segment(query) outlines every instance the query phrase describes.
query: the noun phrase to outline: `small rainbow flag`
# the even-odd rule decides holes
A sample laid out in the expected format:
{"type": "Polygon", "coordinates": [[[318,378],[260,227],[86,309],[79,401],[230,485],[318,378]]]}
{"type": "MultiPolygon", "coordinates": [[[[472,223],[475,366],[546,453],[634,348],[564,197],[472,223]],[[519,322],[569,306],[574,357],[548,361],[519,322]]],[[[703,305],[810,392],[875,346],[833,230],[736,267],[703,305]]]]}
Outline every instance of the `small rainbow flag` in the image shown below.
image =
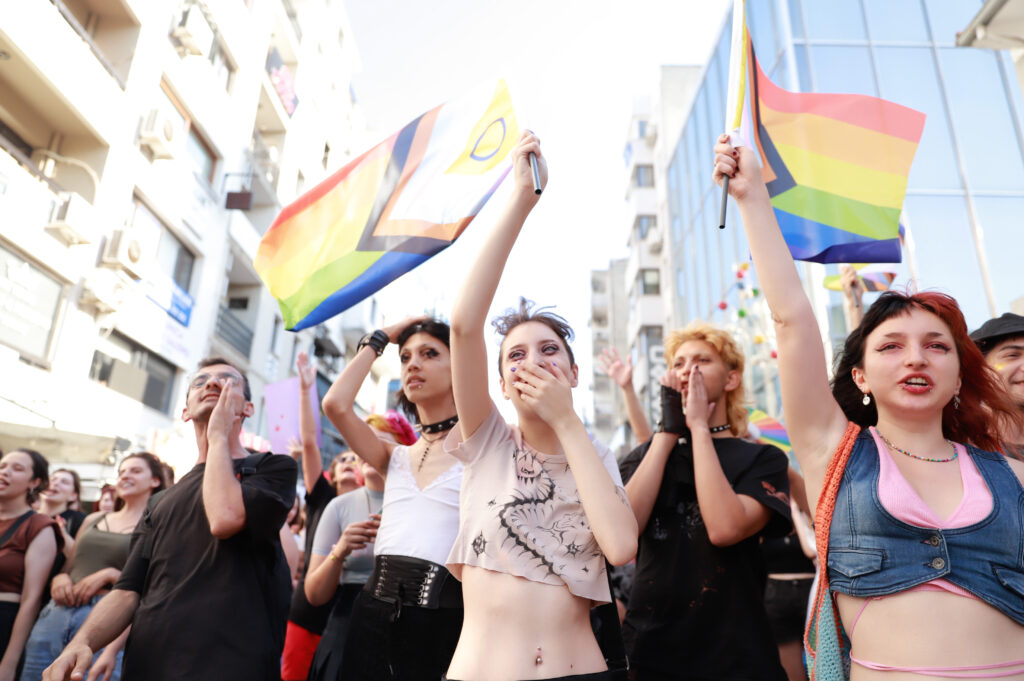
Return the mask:
{"type": "Polygon", "coordinates": [[[923,130],[925,114],[877,97],[847,94],[792,93],[773,85],[759,66],[745,21],[744,0],[734,0],[733,42],[725,128],[733,133],[733,144],[753,144],[759,153],[764,177],[780,228],[794,258],[823,263],[852,262],[901,262],[898,225],[910,169],[923,130]]]}
{"type": "MultiPolygon", "coordinates": [[[[880,292],[888,290],[897,276],[895,272],[887,270],[884,266],[877,264],[868,264],[861,263],[851,265],[856,271],[865,292],[880,292]]],[[[823,284],[827,290],[842,291],[841,275],[830,275],[825,277],[823,284]]]]}
{"type": "Polygon", "coordinates": [[[256,271],[280,305],[286,328],[295,331],[319,324],[364,299],[450,245],[464,231],[509,172],[511,165],[504,162],[518,140],[519,132],[507,84],[502,79],[496,87],[476,92],[428,111],[384,141],[361,155],[284,209],[261,240],[254,262],[256,271]]]}

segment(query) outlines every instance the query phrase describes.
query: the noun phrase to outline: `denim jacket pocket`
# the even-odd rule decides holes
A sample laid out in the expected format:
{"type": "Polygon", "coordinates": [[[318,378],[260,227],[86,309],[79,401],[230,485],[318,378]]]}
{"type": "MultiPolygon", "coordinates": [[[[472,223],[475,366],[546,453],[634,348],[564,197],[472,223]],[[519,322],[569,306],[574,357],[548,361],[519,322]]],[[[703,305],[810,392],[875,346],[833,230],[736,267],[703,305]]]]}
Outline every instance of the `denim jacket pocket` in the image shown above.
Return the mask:
{"type": "Polygon", "coordinates": [[[886,551],[882,549],[862,548],[830,548],[828,556],[828,570],[836,572],[848,578],[854,578],[881,571],[886,551]]]}
{"type": "Polygon", "coordinates": [[[1001,567],[995,567],[994,572],[999,582],[1005,587],[1014,592],[1019,596],[1024,597],[1024,573],[1011,568],[1001,567]]]}

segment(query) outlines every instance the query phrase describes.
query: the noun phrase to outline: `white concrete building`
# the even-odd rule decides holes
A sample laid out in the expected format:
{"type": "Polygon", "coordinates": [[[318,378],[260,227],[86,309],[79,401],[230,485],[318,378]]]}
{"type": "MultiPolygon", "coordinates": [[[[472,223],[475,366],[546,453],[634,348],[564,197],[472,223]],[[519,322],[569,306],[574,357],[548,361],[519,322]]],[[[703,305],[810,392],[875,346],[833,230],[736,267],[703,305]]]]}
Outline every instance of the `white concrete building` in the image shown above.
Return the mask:
{"type": "Polygon", "coordinates": [[[282,206],[342,165],[354,150],[361,123],[350,82],[358,61],[340,3],[318,0],[216,1],[146,2],[142,0],[30,0],[0,4],[0,374],[0,447],[32,446],[55,462],[74,461],[94,467],[81,471],[94,481],[109,477],[120,451],[152,449],[182,472],[191,467],[195,454],[191,427],[180,422],[188,376],[202,356],[223,354],[247,370],[258,411],[245,426],[253,436],[267,435],[261,400],[263,386],[291,374],[297,349],[312,346],[323,357],[340,354],[354,336],[353,325],[373,326],[372,305],[300,335],[285,333],[277,305],[261,284],[251,264],[259,241],[282,206]]]}

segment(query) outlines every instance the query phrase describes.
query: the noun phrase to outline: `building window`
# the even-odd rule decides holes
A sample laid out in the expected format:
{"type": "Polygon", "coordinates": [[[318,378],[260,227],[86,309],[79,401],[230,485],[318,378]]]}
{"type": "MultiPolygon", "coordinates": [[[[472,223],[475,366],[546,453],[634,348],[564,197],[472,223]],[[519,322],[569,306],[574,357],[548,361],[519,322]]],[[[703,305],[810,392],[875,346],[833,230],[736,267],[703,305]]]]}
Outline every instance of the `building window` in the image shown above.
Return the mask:
{"type": "Polygon", "coordinates": [[[654,187],[654,170],[652,165],[638,165],[634,172],[634,186],[639,187],[654,187]]]}
{"type": "Polygon", "coordinates": [[[101,339],[99,347],[95,349],[89,378],[165,414],[170,415],[173,385],[177,370],[172,364],[121,334],[115,332],[105,339],[101,339]]]}
{"type": "Polygon", "coordinates": [[[146,204],[136,197],[131,222],[132,226],[159,233],[160,237],[157,247],[156,258],[160,271],[175,282],[187,294],[190,290],[191,280],[196,257],[164,224],[149,208],[146,204]]]}
{"type": "Polygon", "coordinates": [[[641,269],[638,273],[637,286],[642,295],[660,295],[660,270],[651,268],[649,269],[641,269]]]}
{"type": "Polygon", "coordinates": [[[54,326],[62,299],[63,287],[59,282],[12,251],[0,246],[0,343],[15,349],[23,356],[39,362],[45,361],[48,355],[54,326]]]}
{"type": "Polygon", "coordinates": [[[212,183],[217,157],[210,144],[197,129],[191,116],[171,90],[166,81],[161,81],[161,88],[167,99],[162,109],[171,115],[173,119],[179,122],[180,128],[185,137],[185,150],[186,154],[193,164],[195,171],[208,183],[212,183]]]}
{"type": "Polygon", "coordinates": [[[656,225],[656,216],[650,215],[637,215],[635,222],[635,228],[639,235],[640,239],[645,239],[650,229],[654,228],[656,225]]]}
{"type": "Polygon", "coordinates": [[[636,120],[636,134],[639,139],[645,137],[648,124],[648,121],[644,119],[636,120]]]}

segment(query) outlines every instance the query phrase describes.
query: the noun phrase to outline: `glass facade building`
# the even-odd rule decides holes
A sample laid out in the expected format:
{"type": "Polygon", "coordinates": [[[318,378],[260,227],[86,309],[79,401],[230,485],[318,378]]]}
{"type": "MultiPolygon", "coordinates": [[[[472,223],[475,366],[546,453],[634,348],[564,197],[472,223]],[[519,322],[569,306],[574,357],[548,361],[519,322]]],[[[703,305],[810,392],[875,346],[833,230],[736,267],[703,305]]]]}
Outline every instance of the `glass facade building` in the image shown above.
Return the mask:
{"type": "MultiPolygon", "coordinates": [[[[926,113],[927,121],[910,176],[903,217],[909,236],[903,263],[892,266],[898,274],[896,286],[907,285],[915,274],[919,289],[938,289],[957,297],[973,330],[992,315],[1008,311],[1012,301],[1024,295],[1024,280],[1018,271],[1024,246],[1020,215],[1024,215],[1024,105],[1011,58],[1004,52],[954,47],[956,36],[979,10],[981,0],[747,0],[747,19],[761,67],[777,85],[793,91],[856,93],[882,97],[926,113]]],[[[736,266],[749,258],[746,242],[734,205],[725,230],[717,229],[720,192],[711,179],[713,143],[723,129],[732,19],[727,16],[666,171],[671,278],[662,288],[673,294],[673,324],[699,318],[736,325],[738,309],[745,305],[737,297],[736,266]]],[[[839,294],[831,293],[830,305],[840,308],[839,294]]],[[[837,273],[837,266],[828,266],[826,274],[837,273]]]]}

